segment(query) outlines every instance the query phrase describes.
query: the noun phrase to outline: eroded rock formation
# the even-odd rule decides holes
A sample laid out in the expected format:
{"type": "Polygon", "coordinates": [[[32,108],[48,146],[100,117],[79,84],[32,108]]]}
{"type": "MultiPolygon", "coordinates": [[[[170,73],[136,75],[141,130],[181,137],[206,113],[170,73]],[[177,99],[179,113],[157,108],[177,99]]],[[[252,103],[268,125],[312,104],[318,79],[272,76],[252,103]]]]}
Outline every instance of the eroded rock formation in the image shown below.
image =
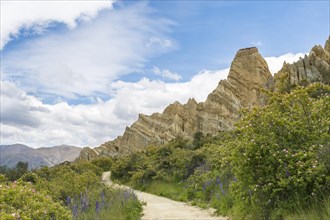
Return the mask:
{"type": "Polygon", "coordinates": [[[321,46],[315,46],[307,56],[292,64],[283,63],[283,68],[277,73],[273,79],[266,62],[255,47],[242,49],[238,51],[231,65],[229,74],[227,80],[221,80],[216,88],[207,98],[205,102],[197,103],[194,99],[190,99],[185,105],[177,102],[170,105],[161,113],[155,113],[150,116],[140,114],[138,120],[125,130],[123,136],[119,136],[115,140],[107,142],[96,148],[92,149],[87,147],[82,150],[78,160],[90,160],[96,157],[103,156],[115,156],[128,154],[131,152],[140,151],[151,145],[162,145],[178,137],[191,139],[196,131],[200,131],[214,135],[219,131],[233,129],[233,123],[239,118],[239,110],[242,108],[248,108],[256,105],[263,104],[263,99],[259,88],[272,88],[279,89],[284,78],[289,86],[290,85],[320,81],[330,85],[330,37],[326,43],[324,48],[321,46]]]}
{"type": "Polygon", "coordinates": [[[161,113],[155,113],[150,116],[140,114],[138,120],[129,127],[127,127],[123,135],[118,137],[113,141],[109,141],[94,149],[88,148],[83,149],[80,156],[80,160],[89,160],[97,156],[113,156],[129,154],[131,152],[142,150],[151,145],[160,145],[168,142],[177,137],[192,138],[194,133],[198,131],[214,134],[222,130],[232,129],[234,121],[238,118],[238,112],[243,107],[249,107],[258,104],[259,88],[264,87],[271,77],[272,77],[266,62],[255,47],[238,50],[236,55],[231,65],[230,71],[227,80],[220,81],[216,89],[208,96],[206,102],[198,103],[193,99],[189,99],[187,103],[183,104],[176,102],[170,105],[161,113]]]}
{"type": "Polygon", "coordinates": [[[281,87],[280,83],[283,83],[283,80],[285,80],[287,84],[292,85],[297,84],[301,84],[313,82],[322,82],[330,85],[330,36],[325,44],[324,49],[319,45],[313,47],[309,54],[304,57],[305,58],[300,58],[296,63],[290,64],[284,63],[282,69],[278,73],[274,75],[275,81],[275,87],[281,87]]]}

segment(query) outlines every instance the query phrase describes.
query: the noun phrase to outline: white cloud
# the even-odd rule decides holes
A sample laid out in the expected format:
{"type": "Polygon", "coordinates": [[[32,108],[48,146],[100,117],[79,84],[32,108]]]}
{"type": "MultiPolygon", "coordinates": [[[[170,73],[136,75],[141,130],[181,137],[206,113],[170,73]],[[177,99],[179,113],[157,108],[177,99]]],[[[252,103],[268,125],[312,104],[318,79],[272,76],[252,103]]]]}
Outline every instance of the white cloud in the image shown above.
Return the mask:
{"type": "Polygon", "coordinates": [[[24,86],[25,91],[32,92],[37,92],[41,94],[48,94],[73,99],[79,96],[88,96],[100,93],[107,93],[109,83],[114,80],[125,74],[140,70],[148,58],[156,52],[158,54],[169,50],[169,48],[162,50],[157,47],[147,47],[146,42],[153,37],[160,39],[164,38],[172,22],[165,19],[156,19],[151,17],[152,10],[144,1],[134,5],[102,13],[90,23],[85,23],[80,25],[76,29],[62,33],[49,33],[36,39],[30,40],[9,51],[3,56],[2,67],[2,74],[4,79],[11,80],[15,79],[19,83],[24,86]]]}
{"type": "MultiPolygon", "coordinates": [[[[184,82],[166,83],[162,81],[144,78],[137,82],[128,82],[120,81],[112,82],[109,87],[112,94],[112,98],[106,101],[96,98],[97,102],[90,104],[70,105],[63,101],[57,103],[52,105],[43,103],[37,98],[28,94],[14,84],[7,81],[2,81],[1,92],[1,100],[3,105],[1,105],[1,144],[21,143],[36,147],[41,146],[52,146],[62,144],[66,144],[82,146],[97,146],[122,134],[126,126],[131,125],[137,118],[139,113],[150,115],[155,112],[162,112],[167,105],[176,101],[183,103],[187,102],[188,98],[194,97],[198,102],[205,101],[207,95],[215,89],[219,81],[227,77],[229,69],[225,69],[218,71],[203,71],[196,75],[188,82],[184,82]]],[[[275,58],[266,58],[269,66],[278,68],[284,57],[289,58],[285,61],[290,62],[297,55],[286,55],[275,58]]]]}
{"type": "Polygon", "coordinates": [[[157,67],[153,67],[152,72],[155,74],[160,76],[165,79],[169,79],[171,80],[178,81],[182,78],[181,75],[178,74],[167,69],[164,69],[162,70],[157,67]]]}
{"type": "Polygon", "coordinates": [[[277,73],[282,67],[284,62],[288,63],[292,63],[298,61],[300,57],[304,57],[306,53],[299,53],[295,54],[291,53],[288,53],[278,57],[265,57],[265,59],[268,64],[269,69],[272,74],[277,73]]]}
{"type": "Polygon", "coordinates": [[[219,80],[225,78],[228,73],[228,69],[221,71],[204,71],[193,77],[190,82],[178,83],[167,83],[156,80],[154,81],[144,78],[135,83],[119,81],[112,83],[110,86],[113,93],[113,98],[106,101],[97,100],[99,101],[93,104],[72,106],[62,101],[53,105],[43,103],[35,97],[27,94],[12,83],[6,81],[2,81],[1,94],[2,101],[1,110],[2,117],[1,124],[1,144],[21,143],[36,147],[43,146],[52,146],[62,144],[68,144],[82,146],[97,146],[123,133],[124,129],[135,121],[139,113],[150,114],[154,112],[161,112],[169,104],[177,100],[183,103],[187,101],[190,97],[195,97],[197,101],[204,101],[209,93],[216,87],[219,80]]]}
{"type": "Polygon", "coordinates": [[[171,40],[167,39],[161,39],[157,37],[151,37],[146,44],[147,47],[159,46],[163,48],[168,48],[173,46],[173,44],[171,40]]]}
{"type": "Polygon", "coordinates": [[[37,33],[41,33],[53,22],[58,22],[63,23],[71,29],[75,28],[77,25],[77,21],[89,21],[97,15],[100,10],[105,9],[111,9],[114,1],[105,0],[91,1],[78,1],[72,0],[74,1],[1,1],[1,41],[0,46],[1,49],[12,39],[18,36],[21,29],[32,29],[32,32],[37,33]]]}

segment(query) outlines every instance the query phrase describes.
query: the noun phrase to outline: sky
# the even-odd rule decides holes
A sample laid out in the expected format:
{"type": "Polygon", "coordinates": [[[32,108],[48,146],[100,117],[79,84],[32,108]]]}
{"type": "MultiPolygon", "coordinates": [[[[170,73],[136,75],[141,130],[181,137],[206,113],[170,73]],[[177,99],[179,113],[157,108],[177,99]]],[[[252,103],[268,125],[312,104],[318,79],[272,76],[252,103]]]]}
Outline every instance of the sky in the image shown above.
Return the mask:
{"type": "Polygon", "coordinates": [[[323,46],[330,33],[330,1],[207,1],[189,0],[111,1],[107,0],[96,1],[21,1],[1,0],[1,123],[0,144],[9,144],[20,143],[35,147],[47,147],[64,144],[83,147],[87,146],[95,147],[120,135],[137,119],[139,113],[150,115],[154,112],[162,112],[167,105],[176,101],[184,103],[191,97],[204,102],[207,96],[217,85],[219,81],[227,77],[231,61],[240,48],[255,46],[266,60],[272,73],[278,72],[284,61],[291,63],[308,53],[313,46],[319,44],[323,46]]]}

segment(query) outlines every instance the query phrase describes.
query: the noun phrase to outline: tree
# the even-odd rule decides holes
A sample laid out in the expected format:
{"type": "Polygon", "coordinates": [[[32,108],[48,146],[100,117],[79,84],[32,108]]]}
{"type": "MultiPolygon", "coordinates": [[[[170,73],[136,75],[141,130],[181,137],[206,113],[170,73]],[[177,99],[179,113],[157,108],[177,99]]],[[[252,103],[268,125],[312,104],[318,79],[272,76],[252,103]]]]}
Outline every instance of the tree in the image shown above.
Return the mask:
{"type": "Polygon", "coordinates": [[[330,190],[329,179],[329,170],[325,160],[321,159],[319,155],[329,143],[330,137],[329,131],[330,125],[330,86],[317,83],[305,88],[299,87],[288,94],[272,93],[270,99],[269,106],[254,108],[251,113],[247,113],[238,124],[238,130],[239,134],[234,145],[234,152],[232,156],[233,171],[238,180],[232,184],[232,189],[235,193],[237,201],[244,207],[250,207],[247,212],[260,213],[260,218],[269,218],[272,209],[285,210],[291,210],[298,206],[309,207],[312,202],[329,195],[330,190]]]}

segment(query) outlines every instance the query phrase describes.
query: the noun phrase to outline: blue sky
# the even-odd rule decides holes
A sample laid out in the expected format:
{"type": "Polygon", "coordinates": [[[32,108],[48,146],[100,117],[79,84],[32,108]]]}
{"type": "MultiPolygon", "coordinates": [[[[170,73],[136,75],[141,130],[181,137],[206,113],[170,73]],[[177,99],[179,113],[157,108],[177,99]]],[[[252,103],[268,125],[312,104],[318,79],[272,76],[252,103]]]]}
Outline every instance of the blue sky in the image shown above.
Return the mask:
{"type": "Polygon", "coordinates": [[[191,96],[203,102],[208,94],[215,88],[219,80],[226,78],[230,64],[238,49],[246,47],[257,46],[260,52],[266,59],[272,72],[276,72],[284,61],[291,62],[306,53],[316,44],[324,44],[329,35],[330,5],[329,1],[137,1],[120,1],[115,2],[105,1],[64,2],[58,1],[1,1],[1,22],[1,144],[18,143],[28,144],[35,147],[62,144],[84,145],[96,146],[117,136],[137,118],[138,113],[150,114],[154,112],[161,112],[164,107],[175,100],[185,102],[191,96]]]}
{"type": "Polygon", "coordinates": [[[179,72],[188,78],[194,73],[204,68],[215,69],[227,67],[230,63],[236,51],[241,48],[256,45],[264,56],[277,56],[289,52],[306,52],[310,50],[311,45],[318,43],[323,43],[329,34],[329,2],[325,1],[316,3],[315,1],[290,1],[288,2],[280,1],[240,1],[154,1],[150,4],[157,9],[157,14],[171,19],[177,22],[177,25],[173,27],[173,38],[179,42],[180,46],[175,52],[166,54],[152,61],[160,66],[169,67],[175,71],[179,72]]]}

